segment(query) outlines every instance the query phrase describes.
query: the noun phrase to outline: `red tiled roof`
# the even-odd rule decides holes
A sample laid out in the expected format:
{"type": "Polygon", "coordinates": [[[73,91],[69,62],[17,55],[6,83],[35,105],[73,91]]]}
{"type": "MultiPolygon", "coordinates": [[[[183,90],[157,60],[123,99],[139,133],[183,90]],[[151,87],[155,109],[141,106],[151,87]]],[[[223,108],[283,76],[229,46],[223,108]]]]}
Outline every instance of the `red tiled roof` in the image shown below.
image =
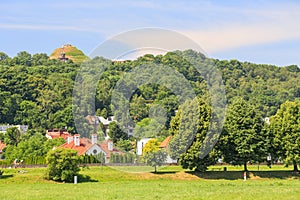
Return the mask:
{"type": "Polygon", "coordinates": [[[89,139],[87,138],[80,138],[80,144],[79,146],[75,146],[74,141],[73,141],[69,143],[67,142],[61,145],[60,147],[65,148],[72,149],[77,151],[79,156],[85,154],[93,145],[89,139]]]}
{"type": "Polygon", "coordinates": [[[109,151],[108,146],[108,142],[106,141],[104,142],[103,142],[97,145],[106,153],[106,157],[109,158],[110,158],[110,155],[111,153],[116,154],[121,154],[122,152],[115,148],[114,147],[112,151],[109,151]]]}
{"type": "Polygon", "coordinates": [[[55,129],[57,130],[47,130],[46,134],[52,138],[52,139],[61,138],[65,139],[66,140],[68,136],[72,136],[71,135],[70,133],[66,131],[59,130],[55,129]]]}
{"type": "Polygon", "coordinates": [[[168,149],[169,142],[171,141],[172,137],[172,135],[169,136],[161,143],[159,147],[161,148],[165,148],[168,149]]]}
{"type": "MultiPolygon", "coordinates": [[[[74,141],[73,141],[68,144],[68,141],[59,147],[65,148],[72,149],[77,151],[79,156],[82,155],[84,155],[93,145],[90,139],[86,138],[80,138],[80,146],[75,146],[74,141]]],[[[121,153],[120,151],[114,148],[113,149],[112,151],[109,151],[108,146],[108,141],[107,143],[106,141],[99,144],[96,144],[106,153],[106,157],[109,158],[111,153],[121,153]]],[[[75,134],[78,135],[80,134],[75,134]]]]}
{"type": "Polygon", "coordinates": [[[6,144],[2,143],[1,139],[0,142],[0,150],[1,152],[3,148],[4,149],[6,146],[6,144]]]}

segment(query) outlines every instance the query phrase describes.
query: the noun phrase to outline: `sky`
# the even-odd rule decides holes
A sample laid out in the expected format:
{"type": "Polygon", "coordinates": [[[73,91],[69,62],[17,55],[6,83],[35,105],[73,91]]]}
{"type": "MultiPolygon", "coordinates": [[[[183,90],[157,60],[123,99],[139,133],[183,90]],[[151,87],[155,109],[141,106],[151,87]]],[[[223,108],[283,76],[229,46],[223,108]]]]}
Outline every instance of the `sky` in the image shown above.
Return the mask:
{"type": "Polygon", "coordinates": [[[237,1],[231,0],[227,1],[215,0],[185,1],[175,0],[171,1],[123,0],[114,1],[88,0],[83,1],[75,0],[28,1],[2,0],[0,6],[0,50],[12,57],[21,51],[26,51],[32,54],[37,53],[46,53],[50,55],[53,50],[65,44],[71,44],[82,50],[85,54],[89,55],[95,47],[112,37],[124,32],[136,29],[150,27],[172,30],[185,35],[200,45],[206,55],[213,58],[229,60],[233,59],[262,64],[270,64],[281,66],[296,64],[300,66],[300,1],[279,1],[275,0],[253,1],[237,1]]]}

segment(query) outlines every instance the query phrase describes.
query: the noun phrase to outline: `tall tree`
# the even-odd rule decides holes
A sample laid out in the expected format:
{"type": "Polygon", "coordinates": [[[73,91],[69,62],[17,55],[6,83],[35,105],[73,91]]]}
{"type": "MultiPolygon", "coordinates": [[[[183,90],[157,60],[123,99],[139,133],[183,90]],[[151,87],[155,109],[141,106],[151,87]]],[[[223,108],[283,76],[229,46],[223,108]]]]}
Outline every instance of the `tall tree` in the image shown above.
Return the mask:
{"type": "Polygon", "coordinates": [[[293,164],[294,168],[294,171],[298,171],[297,164],[300,164],[300,106],[300,101],[293,102],[288,101],[282,104],[276,114],[270,120],[270,127],[271,131],[274,135],[274,142],[275,148],[278,152],[278,155],[282,157],[287,164],[293,164]]]}
{"type": "Polygon", "coordinates": [[[224,125],[224,130],[220,142],[221,143],[220,148],[221,148],[226,162],[231,163],[235,165],[244,165],[244,170],[247,171],[247,162],[260,162],[266,157],[267,151],[266,144],[267,142],[265,137],[264,126],[264,122],[262,117],[260,113],[254,106],[242,99],[238,98],[239,99],[235,99],[228,109],[226,121],[224,125]]]}
{"type": "Polygon", "coordinates": [[[120,139],[125,140],[129,139],[128,138],[128,134],[123,131],[116,122],[111,122],[109,125],[109,130],[108,134],[110,138],[111,138],[114,143],[118,142],[120,139]]]}
{"type": "Polygon", "coordinates": [[[174,135],[171,141],[169,146],[170,154],[173,159],[178,159],[183,168],[188,168],[192,170],[201,171],[205,171],[209,165],[215,164],[217,160],[217,153],[214,149],[207,155],[200,159],[201,149],[203,149],[203,142],[206,136],[207,131],[210,125],[210,110],[207,104],[200,99],[196,98],[196,99],[190,101],[186,101],[183,105],[179,107],[179,111],[175,114],[177,115],[172,119],[171,124],[170,133],[174,135]]]}

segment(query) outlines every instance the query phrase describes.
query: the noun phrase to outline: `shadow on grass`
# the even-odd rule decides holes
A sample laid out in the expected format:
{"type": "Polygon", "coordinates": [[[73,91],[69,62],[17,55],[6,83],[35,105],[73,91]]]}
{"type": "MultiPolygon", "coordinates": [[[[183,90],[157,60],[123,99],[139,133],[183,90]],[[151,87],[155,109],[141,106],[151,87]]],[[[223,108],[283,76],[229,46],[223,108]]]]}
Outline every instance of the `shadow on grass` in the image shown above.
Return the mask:
{"type": "Polygon", "coordinates": [[[150,173],[159,175],[166,174],[174,174],[177,172],[175,171],[159,171],[155,172],[150,172],[150,173]]]}
{"type": "Polygon", "coordinates": [[[251,172],[253,175],[258,177],[265,178],[276,178],[280,179],[295,178],[300,178],[300,176],[299,172],[288,171],[278,170],[276,171],[255,171],[251,172]]]}
{"type": "MultiPolygon", "coordinates": [[[[198,172],[193,171],[191,172],[185,172],[196,176],[200,178],[207,179],[217,179],[234,180],[243,179],[243,176],[244,172],[242,171],[225,171],[227,172],[221,171],[216,171],[198,172]]],[[[281,179],[294,178],[300,178],[300,174],[290,171],[249,171],[247,174],[247,178],[277,178],[281,179]]]]}
{"type": "Polygon", "coordinates": [[[4,175],[0,176],[0,179],[4,179],[11,178],[14,176],[11,174],[7,174],[9,175],[4,175]]]}
{"type": "Polygon", "coordinates": [[[98,180],[93,179],[92,180],[90,176],[86,175],[79,174],[78,177],[78,181],[79,183],[90,182],[98,182],[98,180]]]}

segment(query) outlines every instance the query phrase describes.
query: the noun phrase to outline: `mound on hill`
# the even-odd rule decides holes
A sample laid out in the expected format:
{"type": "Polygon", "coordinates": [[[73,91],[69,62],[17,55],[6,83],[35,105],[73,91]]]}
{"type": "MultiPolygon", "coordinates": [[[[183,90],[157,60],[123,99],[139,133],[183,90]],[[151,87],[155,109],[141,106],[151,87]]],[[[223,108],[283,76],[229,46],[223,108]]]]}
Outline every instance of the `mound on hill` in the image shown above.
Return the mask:
{"type": "Polygon", "coordinates": [[[80,63],[84,61],[89,58],[82,52],[82,51],[76,48],[76,47],[69,44],[66,44],[61,47],[54,50],[50,56],[50,59],[59,59],[63,61],[72,60],[73,62],[80,63]]]}

